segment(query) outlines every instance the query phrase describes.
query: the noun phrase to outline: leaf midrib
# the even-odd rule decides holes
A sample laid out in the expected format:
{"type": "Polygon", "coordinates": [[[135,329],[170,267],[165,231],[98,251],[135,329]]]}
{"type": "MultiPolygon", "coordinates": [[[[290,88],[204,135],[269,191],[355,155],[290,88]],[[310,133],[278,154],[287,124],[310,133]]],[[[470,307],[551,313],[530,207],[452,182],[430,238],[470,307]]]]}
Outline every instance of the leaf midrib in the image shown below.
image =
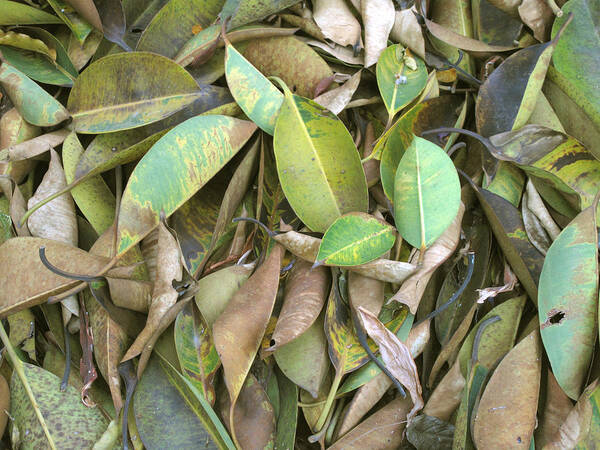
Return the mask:
{"type": "MultiPolygon", "coordinates": [[[[357,246],[364,242],[366,242],[371,239],[374,239],[381,235],[385,234],[387,232],[392,230],[387,227],[375,233],[352,242],[346,245],[335,251],[328,256],[324,258],[327,261],[331,259],[334,256],[354,246],[357,246]]],[[[363,264],[364,263],[359,263],[355,265],[363,264]]]]}

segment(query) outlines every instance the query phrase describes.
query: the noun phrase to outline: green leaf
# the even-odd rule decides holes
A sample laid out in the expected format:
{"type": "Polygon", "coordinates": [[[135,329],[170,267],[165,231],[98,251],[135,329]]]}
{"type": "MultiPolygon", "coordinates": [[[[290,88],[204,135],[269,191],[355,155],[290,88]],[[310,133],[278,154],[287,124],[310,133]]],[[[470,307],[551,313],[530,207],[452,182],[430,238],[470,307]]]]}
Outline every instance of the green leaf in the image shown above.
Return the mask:
{"type": "Polygon", "coordinates": [[[0,15],[0,25],[35,24],[58,24],[62,23],[58,17],[31,6],[13,1],[0,0],[0,11],[2,11],[2,15],[0,15]]]}
{"type": "Polygon", "coordinates": [[[36,53],[25,51],[32,49],[24,48],[1,47],[3,55],[7,62],[33,79],[42,83],[59,85],[64,86],[71,86],[74,80],[78,75],[78,71],[73,65],[65,49],[59,40],[47,31],[41,28],[33,27],[21,27],[14,30],[19,32],[18,36],[25,36],[55,50],[56,54],[55,60],[49,53],[34,52],[36,53]]]}
{"type": "Polygon", "coordinates": [[[273,135],[276,122],[284,97],[274,85],[268,80],[230,44],[226,46],[225,61],[225,74],[230,91],[237,103],[251,120],[267,133],[273,135]]]}
{"type": "Polygon", "coordinates": [[[172,59],[176,56],[181,47],[194,36],[193,27],[199,25],[204,28],[210,26],[216,19],[224,0],[171,0],[157,12],[144,31],[138,42],[136,50],[152,52],[172,59]]]}
{"type": "Polygon", "coordinates": [[[487,137],[499,133],[517,129],[526,124],[534,110],[559,34],[554,40],[541,44],[530,46],[511,55],[489,76],[481,87],[477,98],[475,116],[479,133],[487,137]]]}
{"type": "Polygon", "coordinates": [[[23,73],[5,62],[0,65],[0,84],[24,119],[31,124],[41,126],[53,126],[65,120],[69,117],[69,113],[62,104],[55,99],[47,92],[23,73]]]}
{"type": "Polygon", "coordinates": [[[264,18],[270,15],[287,8],[298,2],[298,0],[271,0],[267,1],[261,0],[226,0],[219,15],[222,21],[230,17],[232,18],[228,23],[228,28],[235,28],[264,18]]]}
{"type": "Polygon", "coordinates": [[[276,374],[279,388],[280,404],[281,405],[277,419],[277,427],[275,445],[275,449],[290,449],[294,448],[296,435],[296,431],[298,420],[298,387],[277,369],[276,374]]]}
{"type": "MultiPolygon", "coordinates": [[[[456,111],[464,101],[460,96],[446,95],[426,100],[416,105],[400,117],[396,122],[377,142],[372,153],[373,157],[381,160],[380,171],[382,186],[387,197],[393,202],[394,181],[397,167],[406,149],[411,144],[413,135],[420,135],[424,130],[440,127],[454,127],[460,119],[456,111]]],[[[436,136],[429,136],[428,140],[436,139],[436,136]]]]}
{"type": "Polygon", "coordinates": [[[368,197],[366,180],[359,156],[351,136],[341,120],[328,110],[308,99],[293,94],[285,87],[285,99],[275,126],[274,147],[278,173],[282,188],[288,201],[300,219],[313,231],[323,232],[342,214],[355,211],[364,212],[368,206],[368,197]]]}
{"type": "Polygon", "coordinates": [[[256,126],[250,122],[218,115],[192,117],[171,130],[157,142],[140,161],[131,175],[123,194],[118,221],[118,253],[121,254],[141,240],[159,223],[160,214],[164,213],[168,217],[195,193],[223,167],[240,149],[255,131],[256,126]]]}
{"type": "MultiPolygon", "coordinates": [[[[43,418],[57,448],[91,448],[104,432],[108,423],[98,408],[88,408],[81,402],[80,393],[76,388],[68,385],[64,392],[59,391],[61,380],[56,376],[40,367],[29,364],[23,363],[23,369],[29,385],[41,411],[43,418]]],[[[21,449],[48,448],[48,441],[32,407],[25,389],[15,370],[11,382],[11,415],[14,419],[13,425],[18,428],[21,441],[21,449]]]]}
{"type": "Polygon", "coordinates": [[[552,58],[554,66],[559,73],[564,76],[571,86],[573,91],[571,95],[575,97],[582,97],[591,108],[588,113],[593,122],[600,126],[600,93],[598,89],[598,80],[600,76],[600,20],[600,0],[570,0],[562,7],[563,16],[555,20],[552,29],[552,37],[555,38],[559,33],[561,28],[567,20],[569,13],[573,14],[572,22],[563,33],[557,45],[552,58]]]}
{"type": "Polygon", "coordinates": [[[73,33],[73,34],[80,43],[83,43],[88,36],[93,31],[93,27],[74,10],[72,6],[63,0],[48,0],[48,3],[60,18],[69,28],[73,33]]]}
{"type": "Polygon", "coordinates": [[[551,367],[559,385],[570,398],[577,399],[583,388],[592,359],[594,344],[597,337],[598,291],[598,237],[596,227],[595,204],[580,213],[560,234],[548,250],[540,278],[538,304],[542,340],[550,361],[551,367]]]}
{"type": "MultiPolygon", "coordinates": [[[[106,183],[101,176],[97,175],[71,189],[71,194],[77,205],[99,236],[110,227],[114,221],[116,200],[114,195],[106,183]]],[[[75,178],[76,165],[84,151],[74,131],[64,140],[62,148],[62,156],[66,179],[67,183],[72,183],[75,178]]]]}
{"type": "Polygon", "coordinates": [[[174,329],[175,344],[182,372],[185,378],[202,393],[209,403],[214,404],[215,398],[213,379],[220,365],[220,361],[211,337],[210,329],[201,317],[197,308],[193,303],[189,303],[177,316],[174,329]]]}
{"type": "Polygon", "coordinates": [[[223,426],[210,406],[198,391],[186,380],[167,362],[156,356],[152,356],[137,386],[134,396],[134,408],[136,424],[143,443],[146,448],[197,448],[200,442],[206,449],[231,449],[235,448],[223,426]]]}
{"type": "Polygon", "coordinates": [[[363,264],[378,258],[387,252],[393,246],[396,239],[395,228],[383,221],[365,213],[348,213],[334,221],[324,234],[317,257],[318,264],[324,264],[340,266],[353,266],[363,264]]]}
{"type": "Polygon", "coordinates": [[[381,54],[377,63],[376,70],[377,82],[382,98],[390,116],[391,117],[417,97],[423,90],[427,82],[427,70],[423,61],[417,56],[407,51],[401,44],[396,44],[385,49],[381,54]],[[416,69],[408,67],[413,63],[408,59],[411,58],[416,64],[416,69]]]}
{"type": "Polygon", "coordinates": [[[199,87],[189,73],[169,59],[155,54],[142,52],[132,52],[108,56],[92,64],[77,78],[69,95],[68,108],[73,117],[75,130],[82,133],[102,133],[139,127],[162,119],[187,106],[200,97],[199,87]],[[155,76],[160,72],[160,77],[155,76]]]}
{"type": "Polygon", "coordinates": [[[412,246],[424,248],[433,243],[451,223],[456,216],[460,202],[460,184],[456,170],[452,161],[444,151],[436,145],[419,137],[414,137],[413,141],[404,154],[397,168],[394,191],[395,216],[396,226],[402,237],[412,246]]]}

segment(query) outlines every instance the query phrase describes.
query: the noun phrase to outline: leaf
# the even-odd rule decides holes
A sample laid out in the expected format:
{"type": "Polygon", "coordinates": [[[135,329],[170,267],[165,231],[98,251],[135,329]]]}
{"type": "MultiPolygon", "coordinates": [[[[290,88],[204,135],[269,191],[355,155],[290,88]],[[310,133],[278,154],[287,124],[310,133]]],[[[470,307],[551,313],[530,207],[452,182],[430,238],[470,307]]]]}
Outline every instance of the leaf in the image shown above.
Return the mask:
{"type": "Polygon", "coordinates": [[[123,39],[130,47],[135,48],[141,36],[142,31],[145,30],[156,14],[161,10],[163,6],[167,4],[170,0],[150,0],[150,1],[139,2],[131,1],[123,2],[123,6],[124,10],[127,27],[123,39]]]}
{"type": "Polygon", "coordinates": [[[199,87],[190,75],[183,69],[168,59],[154,54],[142,52],[133,52],[107,56],[89,66],[76,80],[69,96],[68,107],[74,121],[75,131],[83,133],[102,133],[138,127],[164,118],[190,104],[199,97],[199,87]],[[153,76],[156,72],[162,73],[159,81],[153,76]]]}
{"type": "Polygon", "coordinates": [[[361,14],[365,30],[365,67],[369,67],[378,62],[380,56],[387,46],[388,37],[394,24],[395,16],[395,10],[392,0],[365,0],[360,2],[361,14]]]}
{"type": "Polygon", "coordinates": [[[417,415],[406,429],[407,440],[418,449],[426,449],[430,448],[447,449],[452,448],[452,444],[454,432],[454,426],[446,422],[440,420],[435,417],[424,415],[417,415]]]}
{"type": "Polygon", "coordinates": [[[538,304],[541,335],[554,374],[560,386],[570,398],[576,399],[581,392],[591,360],[596,334],[598,287],[598,270],[597,257],[598,239],[596,229],[595,204],[583,211],[564,229],[548,250],[540,278],[538,304]]]}
{"type": "Polygon", "coordinates": [[[362,212],[367,210],[367,190],[366,181],[358,153],[350,135],[341,121],[328,110],[324,110],[315,102],[293,94],[285,87],[285,99],[275,126],[274,147],[278,173],[281,185],[288,201],[301,220],[314,231],[324,232],[336,218],[347,212],[357,211],[362,212]]]}
{"type": "Polygon", "coordinates": [[[232,407],[234,406],[242,388],[245,379],[249,371],[266,329],[274,304],[279,282],[279,272],[284,251],[283,247],[276,245],[264,262],[233,296],[222,313],[213,325],[213,339],[224,369],[224,376],[232,407]]]}
{"type": "MultiPolygon", "coordinates": [[[[137,337],[122,359],[122,361],[126,361],[142,353],[147,344],[160,326],[161,319],[176,302],[178,298],[178,293],[172,286],[173,281],[181,281],[182,275],[181,259],[179,247],[176,240],[171,234],[163,222],[158,225],[158,244],[157,259],[160,263],[157,267],[157,272],[152,293],[152,299],[150,305],[146,325],[137,337]]],[[[141,370],[141,363],[138,369],[138,375],[141,370]]]]}
{"type": "Polygon", "coordinates": [[[175,57],[181,47],[194,36],[193,27],[199,25],[204,28],[212,24],[220,10],[223,0],[174,0],[166,3],[152,19],[143,32],[137,44],[136,51],[153,52],[171,58],[175,57]]]}
{"type": "Polygon", "coordinates": [[[361,44],[361,27],[359,22],[354,16],[344,0],[316,0],[313,4],[313,19],[322,31],[324,37],[344,47],[351,45],[357,49],[361,44]]]}
{"type": "Polygon", "coordinates": [[[250,122],[219,115],[193,117],[177,126],[160,139],[142,159],[135,168],[124,191],[118,221],[118,254],[122,253],[138,242],[158,224],[161,211],[168,217],[197,191],[235,155],[255,130],[255,125],[250,122]],[[188,155],[186,159],[181,158],[181,150],[188,155]],[[174,148],[182,149],[173,153],[174,148]]]}
{"type": "MultiPolygon", "coordinates": [[[[64,0],[48,0],[48,3],[64,23],[72,32],[78,42],[83,43],[86,39],[93,31],[93,27],[73,9],[73,7],[64,0]]],[[[97,34],[102,38],[104,36],[98,32],[97,34]]]]}
{"type": "MultiPolygon", "coordinates": [[[[574,408],[571,401],[558,384],[552,372],[548,369],[547,373],[546,396],[543,408],[543,418],[540,422],[535,434],[535,438],[539,445],[543,446],[552,442],[562,426],[567,423],[567,418],[574,408]]],[[[585,391],[582,396],[586,395],[585,391]]]]}
{"type": "MultiPolygon", "coordinates": [[[[100,176],[95,176],[73,188],[70,192],[78,207],[97,233],[101,234],[109,228],[114,222],[115,208],[115,198],[108,186],[100,176]]],[[[65,169],[66,183],[72,183],[75,177],[76,165],[84,151],[75,133],[73,131],[65,140],[63,144],[62,151],[65,169]]]]}
{"type": "Polygon", "coordinates": [[[425,43],[421,27],[416,16],[416,9],[414,6],[409,9],[403,9],[399,11],[395,11],[395,17],[394,24],[390,33],[391,40],[399,43],[406,47],[422,59],[425,59],[425,43]]]}
{"type": "MultiPolygon", "coordinates": [[[[9,148],[9,160],[13,159],[14,146],[22,142],[26,142],[38,136],[41,132],[40,128],[32,125],[25,121],[16,108],[11,108],[3,114],[0,120],[0,148],[9,148]]],[[[19,162],[15,161],[7,163],[0,162],[0,173],[9,174],[17,183],[21,183],[23,179],[30,171],[34,166],[36,162],[24,160],[19,162]]]]}
{"type": "Polygon", "coordinates": [[[332,70],[323,59],[309,46],[295,37],[291,36],[273,37],[250,41],[243,52],[244,57],[265,76],[275,76],[281,78],[287,85],[292,87],[292,91],[298,95],[313,99],[316,88],[322,80],[333,75],[332,70]]]}
{"type": "Polygon", "coordinates": [[[380,312],[384,302],[385,288],[385,283],[381,281],[366,277],[356,272],[349,271],[347,275],[348,283],[348,298],[351,309],[356,310],[360,305],[377,316],[380,312]]]}
{"type": "Polygon", "coordinates": [[[404,282],[401,287],[391,299],[405,304],[409,307],[412,314],[416,314],[417,309],[429,281],[434,274],[436,269],[441,265],[453,254],[457,247],[460,239],[461,226],[465,208],[464,204],[460,201],[458,212],[453,221],[450,225],[434,243],[425,251],[421,267],[404,282]]]}
{"type": "Polygon", "coordinates": [[[273,448],[275,438],[276,424],[276,419],[274,410],[265,391],[257,379],[250,373],[245,381],[244,385],[234,409],[233,418],[230,417],[230,402],[227,396],[224,395],[220,396],[221,409],[223,418],[226,423],[235,423],[234,427],[236,431],[236,439],[238,440],[240,448],[256,449],[263,448],[273,448]]]}
{"type": "Polygon", "coordinates": [[[473,441],[478,448],[485,448],[490,445],[497,445],[504,448],[522,443],[526,448],[533,437],[534,429],[537,423],[536,414],[538,404],[541,370],[541,348],[538,331],[535,330],[514,347],[502,360],[492,375],[482,395],[473,423],[473,441]]]}
{"type": "MultiPolygon", "coordinates": [[[[62,242],[76,246],[78,233],[74,201],[68,192],[46,204],[33,213],[28,220],[28,226],[33,236],[62,242]]],[[[57,152],[51,149],[51,158],[49,167],[34,195],[28,202],[28,208],[66,187],[65,175],[57,152]]]]}
{"type": "Polygon", "coordinates": [[[67,0],[70,5],[88,22],[93,26],[100,31],[103,31],[101,20],[98,10],[95,4],[94,0],[67,0]]]}
{"type": "Polygon", "coordinates": [[[210,329],[201,318],[196,307],[190,302],[179,314],[175,322],[175,344],[180,365],[182,369],[183,376],[200,391],[211,405],[215,403],[215,394],[213,384],[213,379],[220,364],[211,336],[210,329]]]}
{"type": "Polygon", "coordinates": [[[461,402],[462,396],[466,383],[466,381],[461,372],[460,368],[460,364],[454,363],[446,374],[438,384],[428,400],[423,410],[424,414],[435,417],[441,420],[448,421],[461,402]]]}
{"type": "Polygon", "coordinates": [[[14,143],[8,147],[8,152],[9,160],[15,162],[23,163],[27,160],[46,152],[50,148],[54,148],[59,146],[69,134],[68,129],[62,129],[41,135],[39,135],[39,129],[35,131],[36,136],[30,136],[32,138],[25,140],[18,139],[22,142],[14,143]]]}
{"type": "MultiPolygon", "coordinates": [[[[324,267],[311,268],[311,263],[299,259],[294,264],[287,278],[283,300],[283,305],[280,312],[275,329],[271,337],[271,344],[268,351],[273,352],[306,333],[319,316],[322,310],[329,291],[330,279],[329,270],[324,267]]],[[[303,387],[306,391],[312,389],[303,387]]]]}
{"type": "Polygon", "coordinates": [[[277,348],[273,354],[278,366],[286,377],[290,379],[294,384],[308,392],[312,397],[316,399],[320,391],[324,386],[325,379],[329,372],[330,363],[327,353],[327,341],[324,330],[324,314],[320,314],[314,322],[299,336],[287,343],[280,346],[276,342],[277,348]]]}
{"type": "Polygon", "coordinates": [[[600,12],[600,2],[596,0],[569,0],[562,8],[563,16],[556,19],[552,27],[552,35],[553,39],[561,35],[560,31],[568,20],[569,13],[573,13],[573,23],[563,32],[552,58],[555,69],[568,80],[574,92],[570,95],[576,97],[583,96],[593,109],[593,113],[587,113],[596,124],[600,123],[600,97],[597,87],[597,83],[599,72],[600,54],[597,50],[600,43],[600,25],[597,20],[600,12]],[[588,56],[582,58],[582,53],[588,56]]]}
{"type": "Polygon", "coordinates": [[[49,126],[56,125],[65,120],[69,117],[69,113],[60,103],[33,81],[20,71],[6,63],[0,64],[0,84],[7,94],[23,118],[33,125],[44,126],[49,126]]]}
{"type": "Polygon", "coordinates": [[[318,263],[339,266],[352,266],[367,263],[383,255],[393,246],[396,239],[394,228],[384,221],[364,213],[348,213],[335,220],[329,227],[323,236],[317,257],[318,263]]]}
{"type": "Polygon", "coordinates": [[[364,326],[366,331],[369,335],[377,344],[384,363],[388,369],[409,391],[413,402],[413,407],[407,416],[407,422],[410,424],[412,418],[424,405],[421,395],[422,391],[416,366],[408,348],[371,313],[360,306],[358,310],[358,315],[364,326]]]}
{"type": "Polygon", "coordinates": [[[275,444],[275,448],[279,449],[287,448],[291,449],[295,442],[298,417],[298,387],[279,371],[276,371],[277,380],[279,388],[280,400],[281,405],[277,419],[277,427],[275,444]]]}
{"type": "MultiPolygon", "coordinates": [[[[456,112],[462,102],[461,97],[447,95],[440,97],[428,99],[416,105],[400,117],[396,122],[377,142],[372,153],[373,157],[381,159],[380,172],[382,186],[387,197],[393,202],[394,181],[397,168],[400,161],[406,150],[410,145],[414,135],[418,136],[427,129],[439,126],[453,126],[460,120],[456,112]]],[[[436,142],[430,138],[431,142],[436,142]]]]}
{"type": "Polygon", "coordinates": [[[263,19],[270,15],[287,8],[297,2],[297,0],[271,0],[267,2],[256,0],[226,0],[219,15],[222,20],[232,17],[228,24],[228,28],[235,28],[259,20],[263,19]]]}
{"type": "Polygon", "coordinates": [[[122,4],[120,0],[94,0],[94,3],[97,9],[99,17],[102,23],[102,27],[101,29],[106,40],[117,44],[126,51],[130,51],[132,50],[123,40],[126,25],[124,12],[122,4]]]}
{"type": "Polygon", "coordinates": [[[543,44],[534,45],[521,50],[508,57],[487,79],[481,87],[477,100],[475,116],[479,133],[486,137],[495,134],[520,128],[526,124],[533,111],[545,77],[546,72],[560,35],[557,35],[553,40],[543,44]]]}
{"type": "Polygon", "coordinates": [[[61,20],[57,17],[42,10],[26,4],[15,2],[17,1],[0,0],[0,9],[3,13],[0,19],[0,25],[31,24],[60,24],[61,20]]]}
{"type": "Polygon", "coordinates": [[[404,399],[400,397],[393,400],[370,416],[338,440],[329,448],[333,450],[358,450],[368,448],[397,448],[401,445],[403,438],[403,432],[405,427],[407,415],[412,406],[412,402],[408,399],[404,399]],[[379,432],[373,432],[376,428],[379,432]]]}
{"type": "Polygon", "coordinates": [[[391,117],[406,106],[420,94],[426,86],[427,78],[427,70],[424,63],[419,57],[411,55],[407,52],[403,46],[399,44],[395,44],[386,48],[381,54],[376,66],[377,82],[379,91],[390,116],[391,117]],[[407,58],[412,58],[416,64],[416,68],[412,68],[407,65],[407,58]]]}
{"type": "Polygon", "coordinates": [[[169,448],[173,446],[180,448],[195,448],[200,441],[208,448],[231,449],[235,448],[223,426],[210,406],[196,390],[177,372],[168,363],[157,356],[153,356],[137,386],[134,396],[134,408],[137,427],[143,443],[146,448],[169,448]]]}
{"type": "Polygon", "coordinates": [[[251,120],[267,133],[273,135],[277,116],[283,102],[283,96],[272,83],[268,80],[229,43],[226,47],[225,58],[225,75],[231,92],[237,103],[251,120]]]}
{"type": "Polygon", "coordinates": [[[341,86],[332,90],[325,92],[314,99],[315,102],[325,107],[337,115],[341,113],[346,107],[352,98],[360,83],[362,72],[360,70],[341,86]]]}
{"type": "MultiPolygon", "coordinates": [[[[66,448],[72,446],[83,448],[89,448],[98,440],[105,430],[108,423],[101,413],[99,409],[88,408],[81,403],[79,390],[69,385],[64,392],[59,391],[60,379],[51,373],[39,367],[23,362],[23,371],[43,417],[44,421],[57,448],[66,448]]],[[[14,371],[11,383],[11,415],[14,419],[14,425],[19,431],[22,447],[27,448],[48,448],[48,441],[32,407],[29,398],[21,381],[14,371]]]]}
{"type": "Polygon", "coordinates": [[[394,191],[395,205],[395,217],[396,225],[402,237],[410,244],[423,250],[434,242],[448,227],[456,216],[460,203],[460,185],[457,174],[452,161],[442,149],[426,140],[415,137],[403,156],[397,168],[394,191]]]}
{"type": "Polygon", "coordinates": [[[195,302],[202,314],[202,316],[207,323],[211,327],[224,310],[227,304],[244,283],[250,276],[256,264],[248,264],[236,265],[224,268],[208,275],[200,279],[197,285],[199,290],[195,297],[195,302]]]}
{"type": "Polygon", "coordinates": [[[117,367],[123,356],[130,342],[129,338],[123,328],[111,318],[107,311],[88,293],[84,294],[86,308],[89,315],[90,324],[94,338],[94,356],[98,365],[99,370],[109,387],[116,412],[118,414],[123,404],[121,394],[121,384],[117,367]]]}

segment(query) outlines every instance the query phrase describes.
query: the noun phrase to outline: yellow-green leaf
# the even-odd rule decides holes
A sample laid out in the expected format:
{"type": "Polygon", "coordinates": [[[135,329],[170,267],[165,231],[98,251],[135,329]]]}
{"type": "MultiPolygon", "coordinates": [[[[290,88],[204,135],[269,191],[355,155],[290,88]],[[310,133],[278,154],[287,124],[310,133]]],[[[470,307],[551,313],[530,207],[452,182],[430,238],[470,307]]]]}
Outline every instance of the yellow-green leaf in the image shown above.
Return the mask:
{"type": "Polygon", "coordinates": [[[82,133],[102,133],[139,127],[163,119],[190,104],[201,96],[200,89],[190,74],[178,65],[169,59],[155,54],[142,52],[131,52],[107,56],[90,65],[75,81],[68,100],[68,108],[73,117],[75,131],[82,133]]]}
{"type": "Polygon", "coordinates": [[[321,242],[317,258],[318,262],[338,266],[353,266],[366,263],[380,257],[393,246],[396,238],[394,227],[379,219],[365,213],[348,213],[334,221],[325,233],[321,242]]]}
{"type": "Polygon", "coordinates": [[[161,212],[168,216],[176,210],[220,170],[239,150],[255,131],[256,127],[253,123],[221,115],[196,116],[177,126],[160,139],[140,161],[131,175],[123,194],[118,221],[118,254],[123,253],[142,239],[158,224],[161,212]]]}
{"type": "Polygon", "coordinates": [[[274,147],[278,173],[282,188],[288,201],[300,219],[313,231],[324,232],[340,215],[354,211],[363,212],[367,210],[368,202],[367,185],[359,155],[351,136],[342,122],[333,113],[310,100],[293,94],[285,87],[285,99],[275,126],[274,147]]]}
{"type": "Polygon", "coordinates": [[[403,156],[398,166],[396,173],[394,193],[395,217],[396,226],[403,238],[410,244],[416,247],[425,248],[435,241],[451,223],[456,216],[460,203],[460,184],[456,170],[452,161],[440,147],[422,138],[415,137],[403,156]]]}

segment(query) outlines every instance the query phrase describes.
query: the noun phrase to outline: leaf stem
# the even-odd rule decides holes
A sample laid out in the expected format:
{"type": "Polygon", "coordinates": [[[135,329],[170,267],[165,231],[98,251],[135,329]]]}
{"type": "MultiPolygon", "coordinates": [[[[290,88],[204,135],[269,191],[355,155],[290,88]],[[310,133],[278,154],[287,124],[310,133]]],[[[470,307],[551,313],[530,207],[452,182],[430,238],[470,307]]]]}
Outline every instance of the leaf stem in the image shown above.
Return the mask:
{"type": "Polygon", "coordinates": [[[53,450],[57,450],[52,437],[48,429],[42,414],[29,384],[23,368],[23,364],[16,354],[8,337],[1,321],[0,322],[0,338],[5,346],[14,369],[22,383],[29,399],[33,407],[34,411],[48,441],[49,447],[53,450]]]}
{"type": "Polygon", "coordinates": [[[343,370],[347,353],[345,349],[342,359],[338,368],[327,398],[325,404],[324,408],[315,426],[316,429],[321,431],[325,425],[326,422],[333,403],[335,399],[337,391],[344,373],[343,370]]]}

